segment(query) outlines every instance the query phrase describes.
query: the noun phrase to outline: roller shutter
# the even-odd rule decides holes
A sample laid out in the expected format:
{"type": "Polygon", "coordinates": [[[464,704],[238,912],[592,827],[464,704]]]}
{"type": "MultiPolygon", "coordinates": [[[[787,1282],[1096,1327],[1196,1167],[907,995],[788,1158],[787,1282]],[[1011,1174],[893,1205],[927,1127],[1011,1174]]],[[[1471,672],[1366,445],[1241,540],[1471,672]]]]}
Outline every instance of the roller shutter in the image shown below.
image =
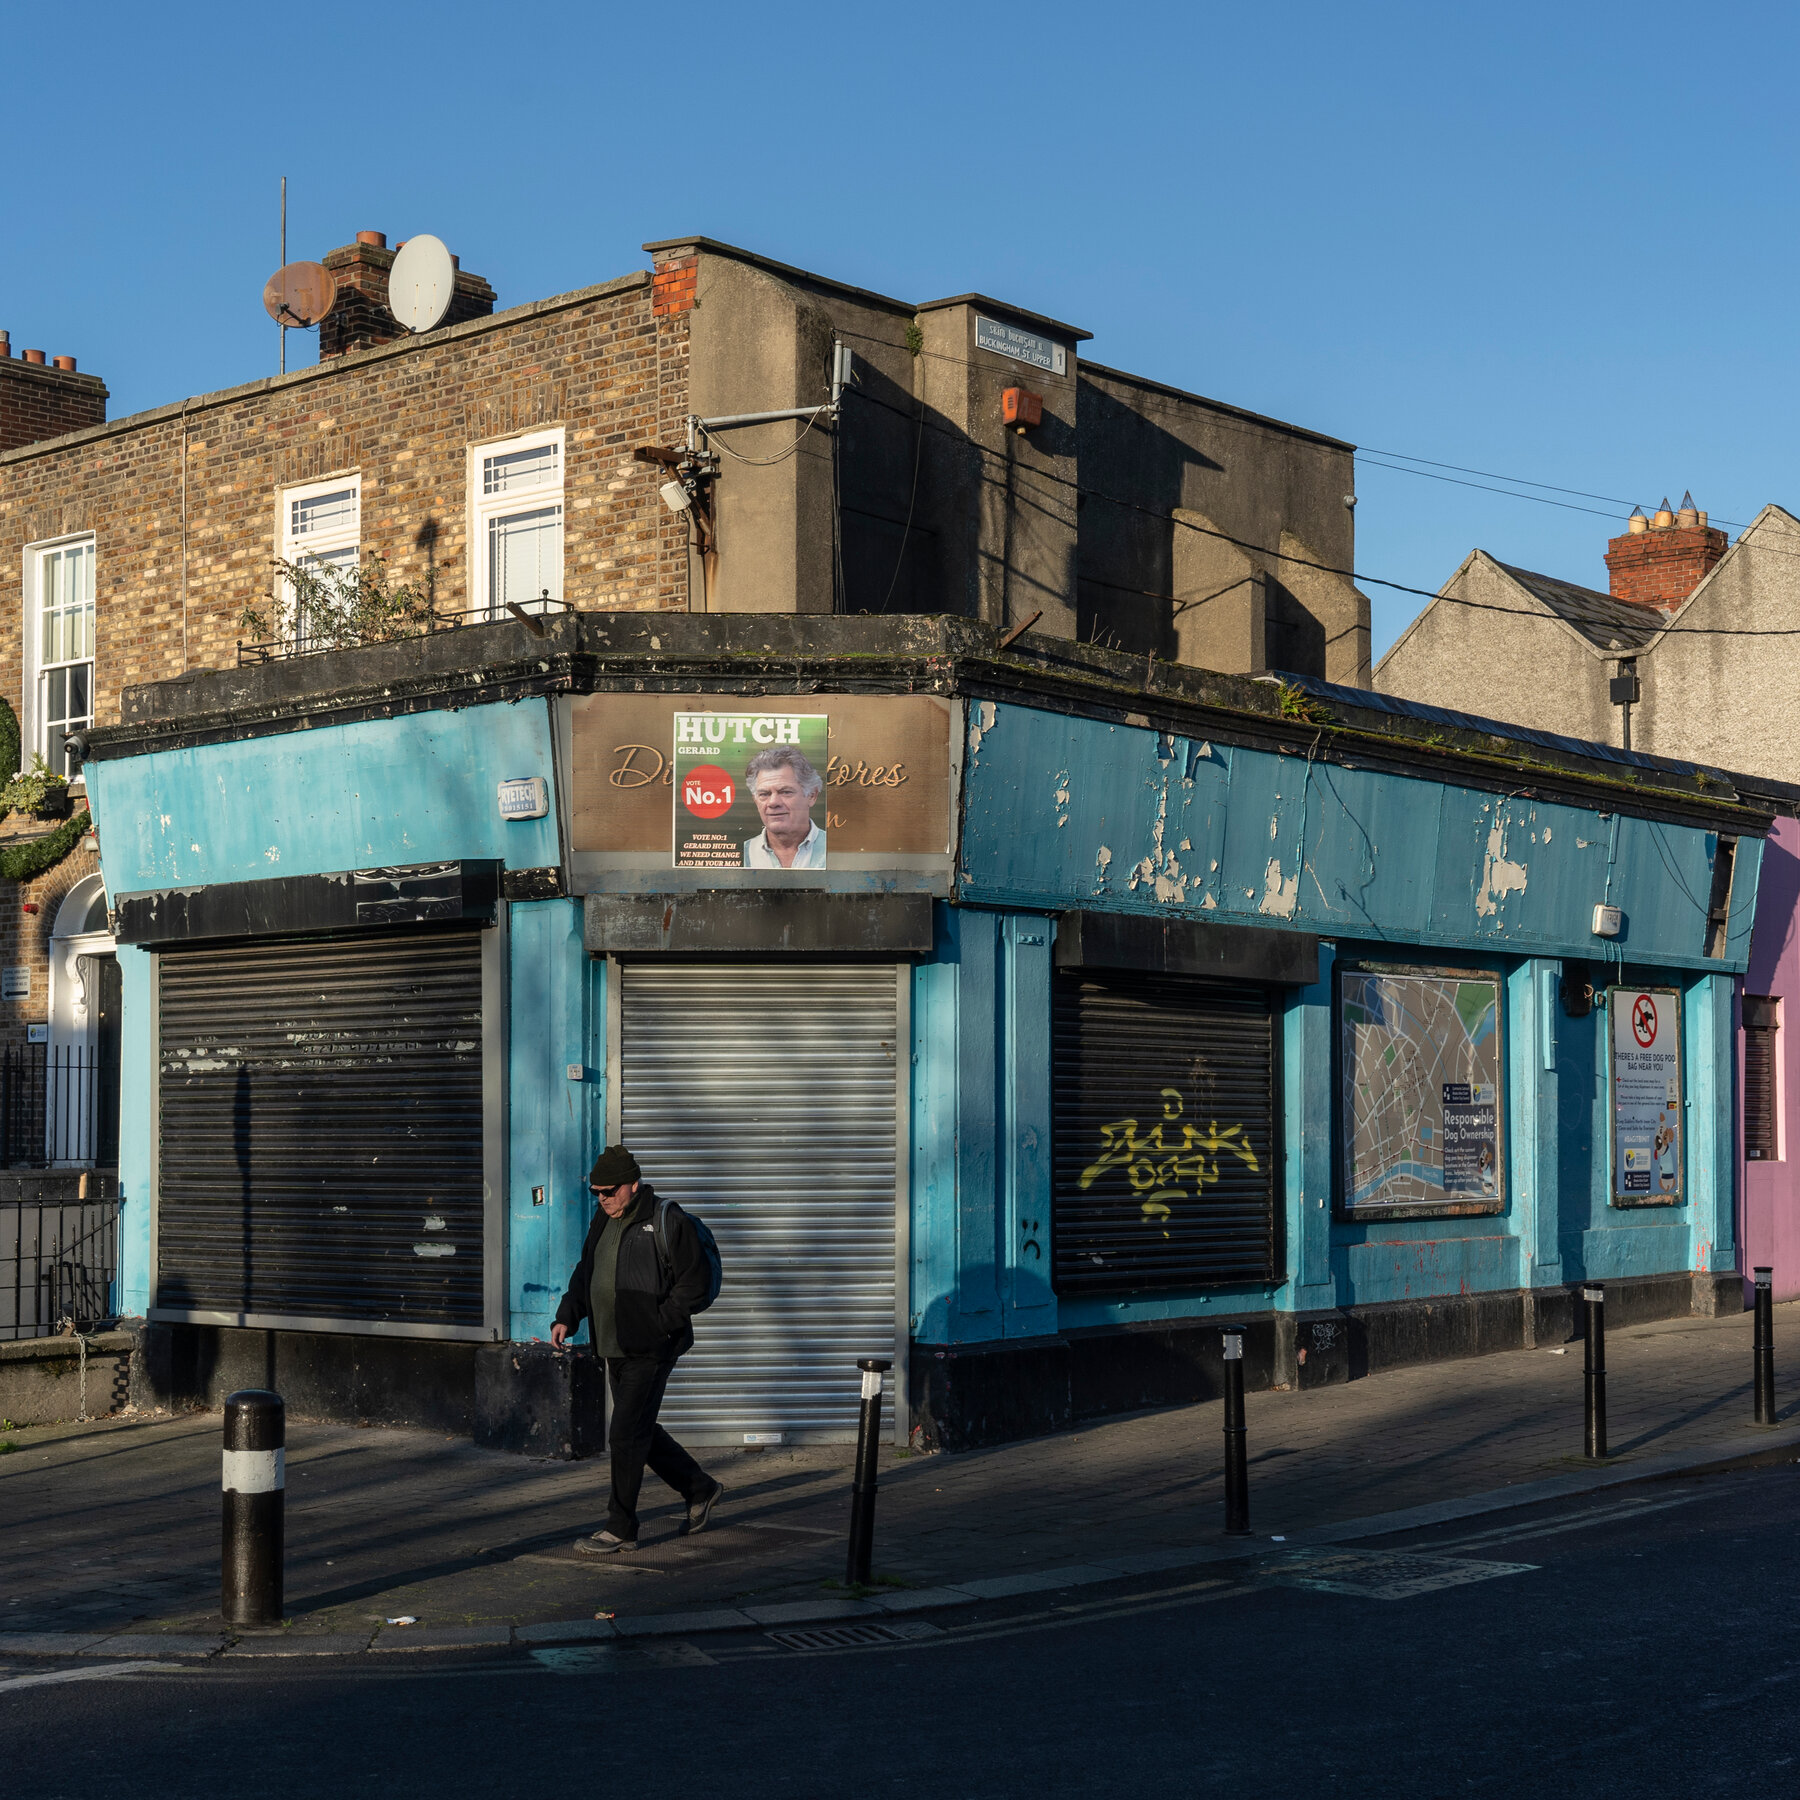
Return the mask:
{"type": "Polygon", "coordinates": [[[1053,1265],[1055,1287],[1063,1294],[1122,1293],[1278,1280],[1279,1106],[1275,1059],[1276,1031],[1270,994],[1262,988],[1157,974],[1086,970],[1058,972],[1054,994],[1053,1091],[1054,1166],[1053,1265]]]}
{"type": "Polygon", "coordinates": [[[855,1437],[859,1400],[856,1358],[894,1355],[898,1087],[896,970],[891,966],[626,965],[622,971],[620,1133],[657,1191],[701,1214],[718,1239],[726,1278],[719,1300],[696,1322],[697,1346],[676,1366],[661,1417],[671,1430],[696,1442],[741,1442],[747,1434],[780,1433],[785,1441],[855,1437]]]}
{"type": "Polygon", "coordinates": [[[358,937],[246,942],[159,952],[159,1090],[158,1311],[269,1320],[319,1320],[366,1326],[480,1329],[483,1323],[483,1219],[482,946],[478,930],[395,930],[358,937]]]}

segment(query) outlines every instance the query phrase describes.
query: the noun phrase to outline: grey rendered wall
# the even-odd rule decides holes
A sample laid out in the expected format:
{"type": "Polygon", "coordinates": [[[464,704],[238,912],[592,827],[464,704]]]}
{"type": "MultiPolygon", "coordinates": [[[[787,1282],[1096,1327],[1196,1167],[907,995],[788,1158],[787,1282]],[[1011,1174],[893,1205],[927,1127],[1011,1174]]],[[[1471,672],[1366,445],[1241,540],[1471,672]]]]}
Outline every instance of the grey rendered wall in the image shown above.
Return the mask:
{"type": "MultiPolygon", "coordinates": [[[[705,596],[705,611],[830,613],[832,609],[832,445],[828,431],[810,431],[792,456],[780,456],[802,430],[796,423],[784,422],[721,432],[718,440],[729,449],[716,492],[717,553],[690,592],[705,596]]],[[[690,404],[700,417],[779,410],[827,399],[833,333],[830,318],[788,285],[748,263],[701,251],[690,331],[690,404]]]]}
{"type": "MultiPolygon", "coordinates": [[[[1446,593],[1477,605],[1431,604],[1374,669],[1373,687],[1398,697],[1600,742],[1619,742],[1619,719],[1606,694],[1613,665],[1478,552],[1447,585],[1446,593]]],[[[1634,714],[1634,748],[1653,748],[1642,741],[1634,714]]]]}
{"type": "Polygon", "coordinates": [[[1087,363],[1082,369],[1079,402],[1081,509],[1079,636],[1234,673],[1275,666],[1360,686],[1369,681],[1369,605],[1350,581],[1306,566],[1353,567],[1354,515],[1343,500],[1355,491],[1352,447],[1273,421],[1261,420],[1128,374],[1087,363]]]}
{"type": "Polygon", "coordinates": [[[1795,723],[1800,717],[1800,522],[1778,509],[1768,507],[1672,619],[1672,627],[1638,665],[1644,700],[1634,717],[1634,746],[1665,755],[1789,781],[1800,781],[1800,743],[1795,723]],[[1759,632],[1796,634],[1760,636],[1759,632]]]}

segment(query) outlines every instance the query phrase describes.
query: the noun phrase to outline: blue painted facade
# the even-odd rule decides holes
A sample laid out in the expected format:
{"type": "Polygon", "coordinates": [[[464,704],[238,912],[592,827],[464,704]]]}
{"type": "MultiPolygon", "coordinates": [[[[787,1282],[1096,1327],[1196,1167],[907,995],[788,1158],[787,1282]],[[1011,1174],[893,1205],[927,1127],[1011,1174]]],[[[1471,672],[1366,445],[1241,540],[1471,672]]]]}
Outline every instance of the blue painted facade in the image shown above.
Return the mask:
{"type": "MultiPolygon", "coordinates": [[[[1733,1269],[1733,976],[1745,968],[1761,844],[1740,841],[1724,958],[1701,948],[1717,840],[1704,830],[1442,781],[1005,704],[969,702],[957,905],[937,905],[935,948],[912,972],[911,1337],[928,1346],[1043,1340],[1073,1330],[1270,1311],[1293,1313],[1554,1286],[1578,1279],[1733,1269]],[[1324,940],[1318,984],[1288,992],[1278,1023],[1284,1097],[1284,1278],[1275,1286],[1113,1299],[1059,1299],[1049,1283],[1052,969],[1058,913],[1105,909],[1314,933],[1324,940]],[[1475,1217],[1339,1221],[1333,1208],[1334,964],[1342,957],[1417,951],[1502,974],[1509,1144],[1503,1212],[1475,1217]],[[1605,1013],[1571,1018],[1557,1000],[1564,958],[1607,958],[1680,988],[1688,1113],[1686,1185],[1681,1206],[1622,1212],[1609,1205],[1605,1013]],[[1610,946],[1589,933],[1594,905],[1622,906],[1626,933],[1610,946]]],[[[549,701],[535,698],[97,761],[88,775],[111,893],[459,858],[497,857],[511,870],[563,864],[556,818],[503,822],[494,795],[501,779],[558,776],[549,701]]],[[[509,1334],[543,1337],[592,1208],[584,1177],[606,1121],[605,965],[584,952],[580,900],[516,902],[509,909],[507,1275],[509,1334]]],[[[151,1043],[147,954],[125,949],[122,1295],[127,1312],[148,1301],[151,1043]]]]}

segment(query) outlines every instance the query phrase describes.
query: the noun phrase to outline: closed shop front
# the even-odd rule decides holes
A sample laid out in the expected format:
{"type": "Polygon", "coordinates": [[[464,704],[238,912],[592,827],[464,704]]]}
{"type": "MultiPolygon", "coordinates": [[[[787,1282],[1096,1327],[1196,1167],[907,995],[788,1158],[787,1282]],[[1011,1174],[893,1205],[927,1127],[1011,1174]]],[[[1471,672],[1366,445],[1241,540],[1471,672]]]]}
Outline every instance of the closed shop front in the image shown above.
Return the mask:
{"type": "Polygon", "coordinates": [[[463,927],[400,927],[352,935],[170,946],[157,951],[156,1220],[154,1317],[472,1338],[489,1322],[484,1096],[484,932],[463,927]]]}
{"type": "Polygon", "coordinates": [[[1270,988],[1167,973],[1117,969],[1059,969],[1053,991],[1053,1274],[1060,1295],[1105,1295],[1279,1282],[1280,1100],[1277,1076],[1278,1016],[1270,988]]]}
{"type": "Polygon", "coordinates": [[[680,1360],[661,1417],[677,1437],[696,1443],[854,1439],[859,1403],[857,1358],[890,1355],[903,1375],[904,1321],[897,1319],[896,1268],[902,1160],[906,972],[892,965],[627,962],[620,967],[616,1137],[632,1149],[656,1190],[702,1216],[718,1238],[724,1269],[722,1295],[696,1323],[697,1348],[680,1360]]]}

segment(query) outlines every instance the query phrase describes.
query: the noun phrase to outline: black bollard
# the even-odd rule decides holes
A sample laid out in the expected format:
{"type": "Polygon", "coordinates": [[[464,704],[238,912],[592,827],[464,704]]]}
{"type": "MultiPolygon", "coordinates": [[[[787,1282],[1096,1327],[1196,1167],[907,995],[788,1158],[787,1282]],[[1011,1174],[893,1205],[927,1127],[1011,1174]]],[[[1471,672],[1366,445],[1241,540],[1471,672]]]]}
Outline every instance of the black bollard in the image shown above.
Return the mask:
{"type": "Polygon", "coordinates": [[[1250,1534],[1247,1477],[1247,1442],[1243,1366],[1244,1333],[1241,1327],[1225,1327],[1223,1334],[1224,1377],[1225,1534],[1246,1535],[1250,1534]]]}
{"type": "Polygon", "coordinates": [[[285,1406],[279,1394],[261,1390],[243,1390],[230,1394],[225,1401],[223,1437],[223,1518],[221,1608],[226,1625],[242,1627],[271,1626],[281,1623],[283,1608],[285,1406]]]}
{"type": "Polygon", "coordinates": [[[1585,1308],[1585,1453],[1592,1460],[1606,1459],[1607,1453],[1605,1352],[1604,1329],[1604,1284],[1591,1284],[1583,1287],[1582,1296],[1585,1308]]]}
{"type": "Polygon", "coordinates": [[[862,1374],[858,1445],[854,1478],[846,1580],[853,1586],[868,1586],[870,1579],[884,1372],[891,1368],[891,1360],[867,1358],[859,1359],[858,1367],[862,1374]]]}
{"type": "Polygon", "coordinates": [[[1754,1271],[1754,1418],[1757,1425],[1772,1425],[1776,1423],[1772,1305],[1772,1267],[1757,1267],[1754,1271]]]}

